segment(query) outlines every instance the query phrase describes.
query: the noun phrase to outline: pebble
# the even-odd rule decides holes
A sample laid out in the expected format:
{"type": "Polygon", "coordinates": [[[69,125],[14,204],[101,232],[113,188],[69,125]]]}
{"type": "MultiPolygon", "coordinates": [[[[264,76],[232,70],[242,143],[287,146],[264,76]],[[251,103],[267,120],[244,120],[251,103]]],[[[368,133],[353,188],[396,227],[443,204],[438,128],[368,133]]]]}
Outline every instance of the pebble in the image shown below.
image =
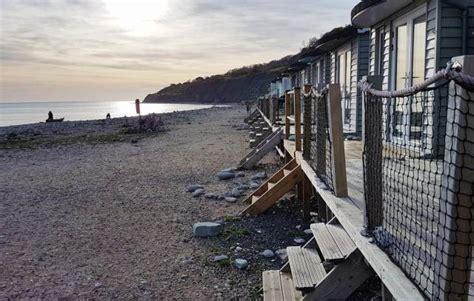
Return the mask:
{"type": "Polygon", "coordinates": [[[305,239],[301,238],[295,238],[294,241],[295,243],[299,244],[303,244],[307,241],[305,239]]]}
{"type": "Polygon", "coordinates": [[[237,198],[233,197],[225,197],[225,201],[231,203],[235,203],[237,200],[237,198]]]}
{"type": "Polygon", "coordinates": [[[242,270],[247,268],[248,266],[248,262],[247,260],[238,258],[239,259],[235,259],[235,265],[238,269],[242,270]]]}
{"type": "Polygon", "coordinates": [[[215,262],[224,261],[222,260],[227,260],[229,259],[228,256],[224,255],[218,255],[214,257],[212,261],[215,262]]]}
{"type": "Polygon", "coordinates": [[[287,258],[287,256],[288,258],[286,249],[278,249],[280,250],[276,250],[275,253],[282,261],[286,261],[287,258]]]}
{"type": "Polygon", "coordinates": [[[306,229],[305,228],[304,233],[308,235],[312,235],[313,234],[311,229],[306,229]]]}
{"type": "Polygon", "coordinates": [[[231,179],[235,177],[235,173],[234,172],[226,171],[222,171],[217,174],[217,175],[220,180],[226,180],[231,179]]]}
{"type": "Polygon", "coordinates": [[[265,171],[264,172],[260,172],[254,175],[251,179],[253,180],[266,179],[267,177],[267,175],[265,171]]]}
{"type": "Polygon", "coordinates": [[[274,257],[275,253],[274,255],[274,252],[271,250],[268,249],[264,251],[260,253],[260,254],[266,258],[269,258],[274,257]]]}
{"type": "Polygon", "coordinates": [[[242,191],[248,190],[250,187],[251,186],[244,184],[242,184],[237,187],[237,188],[242,191]]]}
{"type": "Polygon", "coordinates": [[[199,197],[205,193],[204,189],[199,189],[195,190],[192,194],[192,196],[196,198],[199,197]]]}
{"type": "Polygon", "coordinates": [[[223,225],[218,223],[212,222],[198,222],[193,225],[193,233],[194,237],[208,237],[215,236],[219,235],[222,231],[223,229],[223,225]]]}
{"type": "Polygon", "coordinates": [[[235,175],[238,177],[245,177],[245,173],[243,172],[239,172],[235,175]]]}
{"type": "Polygon", "coordinates": [[[208,193],[203,196],[207,199],[218,199],[218,195],[214,193],[208,193]]]}
{"type": "Polygon", "coordinates": [[[187,189],[188,192],[193,192],[198,189],[203,189],[204,187],[202,185],[194,184],[187,187],[187,189]]]}
{"type": "Polygon", "coordinates": [[[241,193],[240,189],[237,188],[233,188],[231,194],[232,192],[232,196],[235,198],[236,198],[240,197],[242,193],[241,193]]]}
{"type": "Polygon", "coordinates": [[[260,186],[260,184],[255,182],[251,182],[250,184],[250,188],[255,189],[255,188],[259,188],[260,186]]]}
{"type": "Polygon", "coordinates": [[[234,251],[237,252],[239,252],[243,250],[243,248],[238,246],[236,247],[235,247],[234,251]]]}

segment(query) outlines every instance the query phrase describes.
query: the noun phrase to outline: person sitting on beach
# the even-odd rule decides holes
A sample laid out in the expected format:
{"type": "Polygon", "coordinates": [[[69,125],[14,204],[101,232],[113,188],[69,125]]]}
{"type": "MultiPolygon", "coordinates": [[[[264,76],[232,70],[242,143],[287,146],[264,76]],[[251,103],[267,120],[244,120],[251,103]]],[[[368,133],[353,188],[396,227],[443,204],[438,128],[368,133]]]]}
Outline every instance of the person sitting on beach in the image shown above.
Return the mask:
{"type": "Polygon", "coordinates": [[[53,120],[54,118],[53,119],[53,114],[50,110],[48,113],[48,120],[53,120]]]}

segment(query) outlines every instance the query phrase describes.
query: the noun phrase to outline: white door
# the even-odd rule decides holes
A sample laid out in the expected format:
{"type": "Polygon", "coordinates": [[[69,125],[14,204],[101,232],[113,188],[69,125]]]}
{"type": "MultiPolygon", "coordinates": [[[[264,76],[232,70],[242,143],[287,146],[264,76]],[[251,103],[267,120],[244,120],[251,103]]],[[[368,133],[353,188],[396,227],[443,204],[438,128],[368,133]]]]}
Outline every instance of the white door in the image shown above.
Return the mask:
{"type": "MultiPolygon", "coordinates": [[[[425,80],[426,32],[426,6],[422,6],[417,10],[398,20],[394,24],[394,38],[392,78],[392,87],[397,90],[410,87],[425,80]]],[[[392,137],[402,142],[406,145],[415,145],[419,143],[422,135],[423,112],[422,99],[415,97],[408,97],[404,99],[400,98],[395,99],[392,104],[392,137]]]]}

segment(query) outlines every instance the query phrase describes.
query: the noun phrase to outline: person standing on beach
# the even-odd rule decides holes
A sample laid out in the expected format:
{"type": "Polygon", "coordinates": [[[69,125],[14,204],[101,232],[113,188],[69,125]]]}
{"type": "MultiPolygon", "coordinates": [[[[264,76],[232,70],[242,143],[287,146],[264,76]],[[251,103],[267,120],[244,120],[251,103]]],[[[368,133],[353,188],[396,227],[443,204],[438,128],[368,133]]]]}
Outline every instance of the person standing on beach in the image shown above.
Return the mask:
{"type": "Polygon", "coordinates": [[[250,115],[250,109],[251,111],[250,103],[246,102],[248,103],[246,103],[247,115],[250,115]]]}
{"type": "Polygon", "coordinates": [[[52,111],[49,111],[48,114],[48,120],[53,120],[54,118],[53,119],[53,115],[52,111]]]}

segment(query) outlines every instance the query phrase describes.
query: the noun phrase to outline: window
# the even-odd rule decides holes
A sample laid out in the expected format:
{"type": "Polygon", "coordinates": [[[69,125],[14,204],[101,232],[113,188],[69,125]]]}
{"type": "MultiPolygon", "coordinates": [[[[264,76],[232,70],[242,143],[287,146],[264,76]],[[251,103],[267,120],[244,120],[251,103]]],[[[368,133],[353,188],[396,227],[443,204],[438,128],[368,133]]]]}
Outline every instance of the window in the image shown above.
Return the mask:
{"type": "MultiPolygon", "coordinates": [[[[409,15],[397,20],[394,24],[394,29],[395,37],[393,53],[394,58],[393,63],[392,84],[395,89],[403,89],[414,85],[423,82],[425,78],[426,50],[426,7],[422,6],[409,15]]],[[[418,143],[422,137],[423,127],[423,108],[421,103],[417,102],[411,96],[392,105],[393,112],[392,135],[401,139],[406,142],[410,142],[418,143]]]]}
{"type": "Polygon", "coordinates": [[[343,112],[343,119],[345,124],[349,125],[351,116],[351,68],[352,54],[350,50],[346,50],[338,54],[338,62],[337,66],[338,76],[338,83],[340,84],[343,102],[344,111],[343,112]]]}

